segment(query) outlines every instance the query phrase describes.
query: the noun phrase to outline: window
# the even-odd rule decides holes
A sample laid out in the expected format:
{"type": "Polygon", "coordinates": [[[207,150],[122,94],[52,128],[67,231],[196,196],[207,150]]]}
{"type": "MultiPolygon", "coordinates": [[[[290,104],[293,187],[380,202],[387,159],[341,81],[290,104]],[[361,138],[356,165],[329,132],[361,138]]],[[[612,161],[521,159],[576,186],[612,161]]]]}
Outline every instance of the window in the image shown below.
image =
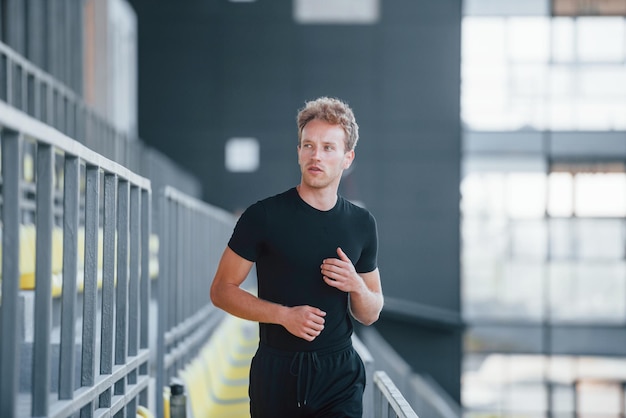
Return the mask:
{"type": "Polygon", "coordinates": [[[464,123],[471,130],[509,131],[525,129],[548,130],[626,130],[626,25],[624,17],[583,17],[511,16],[465,16],[462,27],[461,116],[464,123]]]}
{"type": "Polygon", "coordinates": [[[235,137],[228,140],[225,147],[225,165],[227,170],[231,172],[254,172],[259,168],[260,152],[260,147],[256,138],[247,138],[235,137]]]}
{"type": "Polygon", "coordinates": [[[379,18],[379,0],[294,0],[293,5],[294,17],[295,21],[301,24],[372,24],[377,22],[379,18]]]}

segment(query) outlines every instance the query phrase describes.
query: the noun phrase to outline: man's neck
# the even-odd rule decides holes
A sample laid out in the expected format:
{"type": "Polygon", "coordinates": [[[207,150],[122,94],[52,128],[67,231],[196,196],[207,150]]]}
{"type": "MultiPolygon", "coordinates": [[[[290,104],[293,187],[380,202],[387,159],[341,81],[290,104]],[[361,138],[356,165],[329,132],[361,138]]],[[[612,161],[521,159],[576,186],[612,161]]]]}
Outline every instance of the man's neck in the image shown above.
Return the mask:
{"type": "Polygon", "coordinates": [[[308,187],[302,183],[295,187],[301,199],[311,206],[321,211],[327,211],[333,208],[337,201],[337,188],[323,188],[319,189],[308,187]]]}

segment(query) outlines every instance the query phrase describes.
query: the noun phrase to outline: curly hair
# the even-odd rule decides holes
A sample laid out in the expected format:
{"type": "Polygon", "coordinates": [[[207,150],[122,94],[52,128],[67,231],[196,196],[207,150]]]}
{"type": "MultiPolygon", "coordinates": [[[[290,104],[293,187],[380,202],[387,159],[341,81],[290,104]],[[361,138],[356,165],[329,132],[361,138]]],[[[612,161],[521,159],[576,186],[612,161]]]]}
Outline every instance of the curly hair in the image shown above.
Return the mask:
{"type": "Polygon", "coordinates": [[[300,110],[297,117],[298,131],[298,141],[301,142],[302,131],[308,122],[315,119],[321,120],[334,125],[340,125],[346,133],[345,148],[346,152],[355,149],[359,137],[358,128],[353,111],[346,103],[336,98],[321,97],[315,100],[306,102],[305,107],[300,110]]]}

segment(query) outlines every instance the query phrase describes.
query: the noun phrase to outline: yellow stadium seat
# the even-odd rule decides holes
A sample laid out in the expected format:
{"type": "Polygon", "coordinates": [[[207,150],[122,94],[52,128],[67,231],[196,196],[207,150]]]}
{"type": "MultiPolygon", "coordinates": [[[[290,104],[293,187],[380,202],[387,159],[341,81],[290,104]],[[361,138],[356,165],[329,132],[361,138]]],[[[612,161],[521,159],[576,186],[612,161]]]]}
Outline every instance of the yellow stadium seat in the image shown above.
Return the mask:
{"type": "Polygon", "coordinates": [[[166,387],[163,388],[163,394],[164,410],[163,408],[164,413],[163,418],[170,418],[170,388],[166,386],[166,387]]]}
{"type": "Polygon", "coordinates": [[[20,271],[20,285],[21,289],[32,290],[35,288],[35,264],[36,242],[36,229],[34,224],[26,224],[20,226],[20,255],[19,259],[20,271]]]}
{"type": "Polygon", "coordinates": [[[137,418],[141,417],[142,418],[154,418],[154,414],[152,414],[150,410],[143,406],[139,405],[137,408],[137,418]]]}
{"type": "Polygon", "coordinates": [[[219,418],[223,417],[240,418],[249,417],[248,379],[250,363],[258,344],[258,326],[254,323],[234,317],[228,316],[220,324],[197,358],[180,373],[186,387],[193,413],[195,418],[204,417],[219,418]]]}

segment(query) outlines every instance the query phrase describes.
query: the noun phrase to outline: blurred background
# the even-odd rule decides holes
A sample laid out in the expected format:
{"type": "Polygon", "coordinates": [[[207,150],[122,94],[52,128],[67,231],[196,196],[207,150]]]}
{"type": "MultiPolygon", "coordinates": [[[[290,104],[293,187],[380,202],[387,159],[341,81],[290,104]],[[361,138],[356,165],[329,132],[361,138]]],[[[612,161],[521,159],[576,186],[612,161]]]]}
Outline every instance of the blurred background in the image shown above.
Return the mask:
{"type": "MultiPolygon", "coordinates": [[[[125,0],[0,0],[0,39],[9,59],[14,53],[67,87],[129,144],[145,144],[148,154],[174,162],[166,171],[146,166],[137,155],[107,148],[94,149],[151,179],[153,191],[168,185],[235,215],[256,201],[298,184],[296,114],[306,101],[322,96],[335,96],[351,104],[361,129],[355,163],[343,177],[339,194],[368,208],[379,222],[379,262],[385,299],[383,314],[373,330],[357,328],[357,334],[371,350],[386,343],[390,372],[409,400],[416,383],[405,376],[418,376],[460,416],[476,417],[626,417],[626,0],[125,0]]],[[[3,71],[3,85],[11,85],[10,71],[3,71]]]]}

